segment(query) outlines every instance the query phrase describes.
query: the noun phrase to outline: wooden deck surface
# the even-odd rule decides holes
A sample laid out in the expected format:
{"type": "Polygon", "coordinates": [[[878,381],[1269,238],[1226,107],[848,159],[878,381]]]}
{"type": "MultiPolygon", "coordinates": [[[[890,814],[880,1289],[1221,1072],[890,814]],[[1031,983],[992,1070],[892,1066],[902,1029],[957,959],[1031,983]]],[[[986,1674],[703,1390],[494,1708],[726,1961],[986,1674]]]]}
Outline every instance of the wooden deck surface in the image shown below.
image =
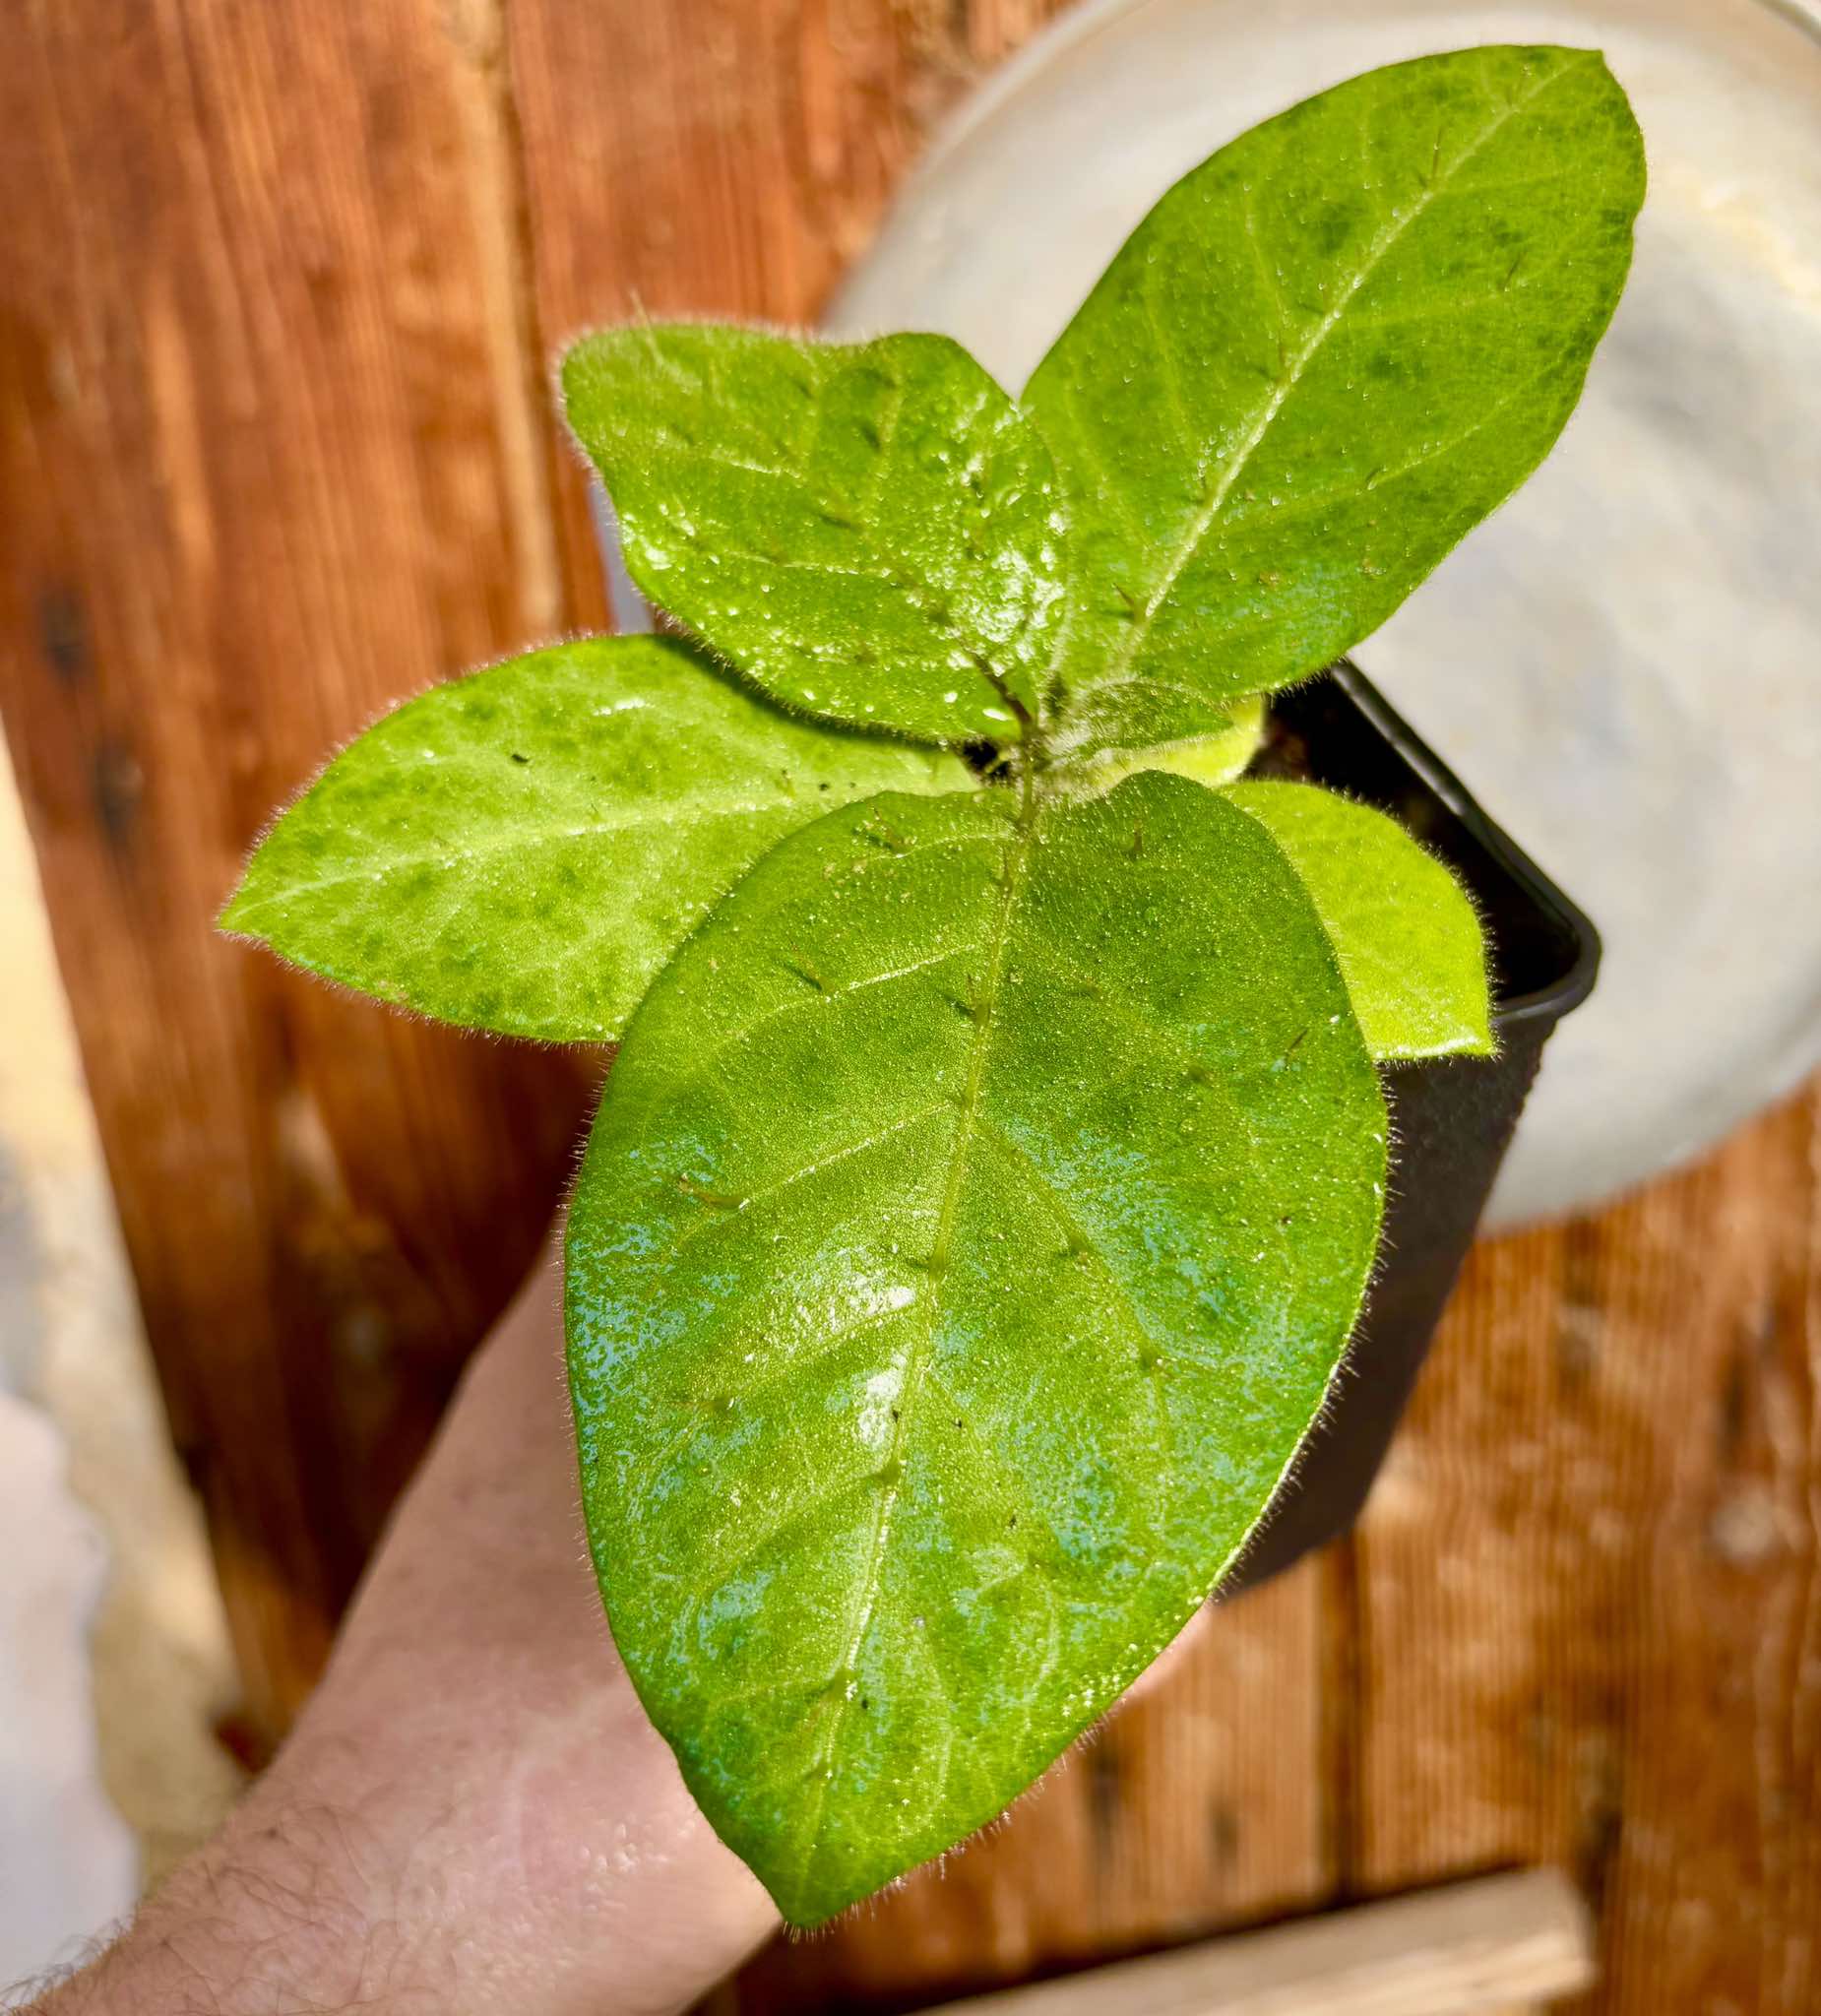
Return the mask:
{"type": "MultiPolygon", "coordinates": [[[[222,0],[18,0],[0,15],[0,185],[10,197],[0,290],[0,697],[125,1228],[179,1444],[206,1500],[256,1729],[276,1734],[308,1689],[365,1551],[471,1345],[529,1258],[565,1173],[597,1060],[460,1039],[331,993],[211,934],[210,920],[264,814],[387,703],[460,667],[603,615],[581,482],[551,424],[542,359],[562,333],[635,308],[806,321],[867,235],[934,119],[1055,9],[1035,0],[378,0],[347,8],[222,0]]],[[[823,1937],[762,1956],[727,2002],[750,2012],[902,2005],[1300,1909],[1527,1859],[1563,1861],[1598,1911],[1604,2013],[1795,2014],[1821,2005],[1821,1104],[1811,1091],[1691,1169],[1595,1219],[1483,1246],[1472,1259],[1409,1425],[1357,1538],[1228,1610],[1166,1689],[1121,1717],[984,1841],[823,1937]]]]}

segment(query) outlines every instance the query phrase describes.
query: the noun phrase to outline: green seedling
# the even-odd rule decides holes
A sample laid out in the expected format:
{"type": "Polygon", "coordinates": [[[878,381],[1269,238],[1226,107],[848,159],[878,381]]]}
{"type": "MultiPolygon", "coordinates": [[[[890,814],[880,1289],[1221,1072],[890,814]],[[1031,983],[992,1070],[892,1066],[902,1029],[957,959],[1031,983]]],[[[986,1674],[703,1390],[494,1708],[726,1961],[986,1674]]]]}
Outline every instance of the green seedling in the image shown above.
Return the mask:
{"type": "Polygon", "coordinates": [[[730,327],[634,325],[582,339],[561,368],[569,422],[612,494],[633,577],[678,632],[538,650],[408,703],[343,752],[263,840],[222,921],[343,984],[458,1024],[559,1042],[619,1041],[568,1219],[567,1330],[584,1500],[596,1566],[624,1663],[705,1812],[798,1925],[817,1922],[990,1821],[1117,1698],[1218,1586],[1272,1501],[1337,1374],[1373,1265],[1389,1169],[1378,1062],[1487,1052],[1492,1040],[1480,926],[1453,877],[1387,817],[1306,785],[1243,780],[1270,693],[1316,672],[1368,634],[1539,463],[1568,417],[1626,277],[1645,165],[1627,99],[1594,52],[1492,46],[1379,70],[1296,106],[1224,147],[1161,199],[1016,400],[952,341],[911,334],[848,346],[730,327]]]}

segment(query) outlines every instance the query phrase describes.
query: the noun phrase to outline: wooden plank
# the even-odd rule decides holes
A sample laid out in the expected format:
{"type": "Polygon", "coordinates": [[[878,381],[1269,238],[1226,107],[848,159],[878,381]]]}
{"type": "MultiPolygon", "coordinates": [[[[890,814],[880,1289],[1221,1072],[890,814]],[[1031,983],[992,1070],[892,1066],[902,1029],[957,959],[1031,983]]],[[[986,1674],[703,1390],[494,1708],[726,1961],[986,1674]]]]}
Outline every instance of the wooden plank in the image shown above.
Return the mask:
{"type": "Polygon", "coordinates": [[[204,1490],[257,1730],[275,1735],[318,1670],[334,1616],[470,1346],[531,1253],[563,1171],[579,1101],[572,1062],[435,1033],[334,994],[212,934],[211,918],[267,810],[389,701],[557,622],[555,546],[514,260],[497,92],[472,23],[429,0],[373,0],[359,8],[243,7],[221,0],[33,0],[0,17],[0,182],[12,195],[0,339],[6,498],[0,695],[133,1264],[180,1447],[204,1490]]]}
{"type": "Polygon", "coordinates": [[[1074,1977],[947,2004],[927,2016],[1492,2016],[1495,2009],[1530,2010],[1586,1986],[1593,1978],[1591,1932],[1585,1904],[1570,1882],[1557,1870],[1536,1869],[1506,1873],[1082,1972],[1074,1977]]]}
{"type": "Polygon", "coordinates": [[[1358,1541],[1361,1651],[1358,1881],[1396,1887],[1444,1869],[1517,1858],[1564,1859],[1601,1911],[1601,2011],[1808,2011],[1821,2002],[1816,1935],[1821,1890],[1821,1092],[1812,1091],[1744,1132],[1696,1169],[1650,1188],[1595,1221],[1500,1242],[1476,1252],[1358,1541]]]}

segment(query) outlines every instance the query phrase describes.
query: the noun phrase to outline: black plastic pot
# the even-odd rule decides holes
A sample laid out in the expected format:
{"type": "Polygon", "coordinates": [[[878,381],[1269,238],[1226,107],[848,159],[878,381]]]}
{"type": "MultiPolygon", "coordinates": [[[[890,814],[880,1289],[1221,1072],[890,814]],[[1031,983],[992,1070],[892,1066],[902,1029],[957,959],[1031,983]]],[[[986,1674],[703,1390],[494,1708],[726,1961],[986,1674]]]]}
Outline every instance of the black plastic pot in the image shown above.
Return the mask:
{"type": "Polygon", "coordinates": [[[1464,787],[1350,663],[1341,663],[1323,677],[1273,700],[1269,735],[1254,774],[1307,779],[1388,811],[1453,867],[1474,895],[1491,943],[1498,1055],[1395,1066],[1385,1074],[1396,1147],[1378,1272],[1331,1402],[1254,1542],[1219,1592],[1224,1599],[1257,1584],[1349,1530],[1362,1506],[1416,1379],[1539,1063],[1541,1049],[1556,1023],[1585,999],[1594,986],[1601,947],[1593,924],[1479,809],[1464,787]]]}

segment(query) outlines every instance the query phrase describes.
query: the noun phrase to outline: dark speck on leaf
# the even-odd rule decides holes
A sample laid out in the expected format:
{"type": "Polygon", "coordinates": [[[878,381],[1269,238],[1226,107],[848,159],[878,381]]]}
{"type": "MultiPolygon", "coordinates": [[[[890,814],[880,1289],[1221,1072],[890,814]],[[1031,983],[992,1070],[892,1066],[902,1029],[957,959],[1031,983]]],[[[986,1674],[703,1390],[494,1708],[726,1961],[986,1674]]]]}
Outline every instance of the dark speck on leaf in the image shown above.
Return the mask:
{"type": "Polygon", "coordinates": [[[515,764],[526,765],[530,763],[532,759],[529,755],[521,752],[513,751],[510,758],[515,764]]]}

